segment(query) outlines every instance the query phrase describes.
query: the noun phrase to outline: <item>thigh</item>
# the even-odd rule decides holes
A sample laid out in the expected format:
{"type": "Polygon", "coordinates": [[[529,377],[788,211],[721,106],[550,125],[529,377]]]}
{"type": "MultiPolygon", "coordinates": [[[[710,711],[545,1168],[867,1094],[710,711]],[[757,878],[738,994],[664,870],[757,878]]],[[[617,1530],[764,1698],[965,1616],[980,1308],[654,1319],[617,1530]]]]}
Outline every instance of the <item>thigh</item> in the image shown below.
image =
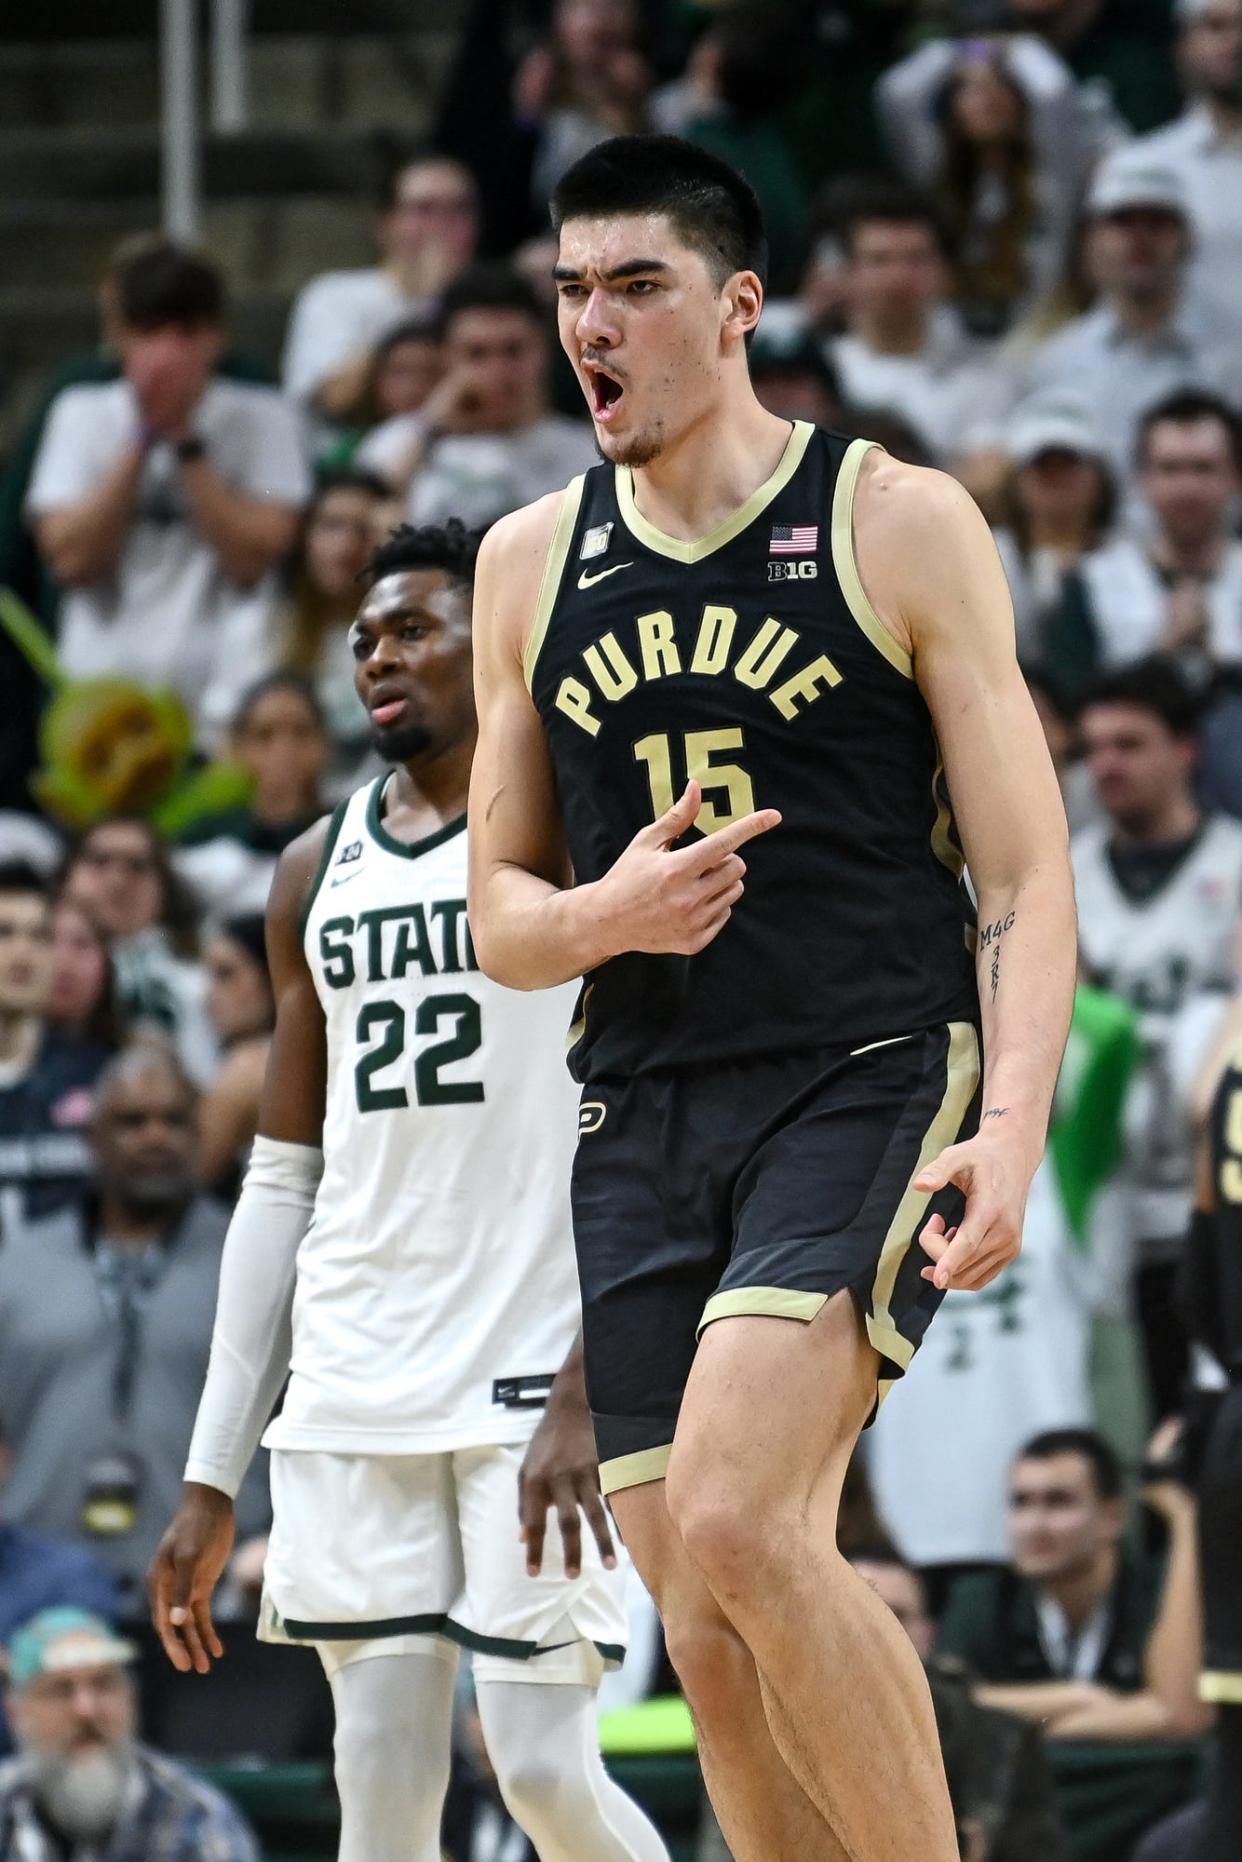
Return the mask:
{"type": "Polygon", "coordinates": [[[689,1083],[669,1074],[591,1085],[584,1090],[572,1184],[573,1220],[581,1290],[586,1377],[605,1492],[662,1476],[694,1354],[698,1321],[728,1257],[730,1218],[694,1129],[694,1098],[689,1083]]]}
{"type": "Polygon", "coordinates": [[[461,1556],[450,1455],[392,1456],[276,1450],[271,1457],[273,1525],[265,1573],[259,1636],[270,1641],[344,1642],[436,1633],[461,1586],[461,1556]]]}
{"type": "Polygon", "coordinates": [[[451,1632],[475,1652],[476,1674],[495,1672],[502,1678],[594,1685],[624,1658],[626,1637],[624,1562],[612,1571],[605,1569],[591,1533],[584,1533],[581,1574],[576,1580],[566,1577],[559,1532],[554,1522],[545,1542],[543,1569],[534,1577],[526,1571],[524,1549],[518,1538],[518,1479],[525,1443],[459,1450],[453,1458],[464,1573],[462,1592],[452,1612],[451,1632]]]}
{"type": "Polygon", "coordinates": [[[916,1239],[929,1214],[941,1213],[950,1225],[960,1217],[962,1194],[953,1186],[933,1198],[912,1189],[917,1172],[938,1152],[976,1129],[980,1064],[977,1031],[968,1024],[951,1024],[816,1063],[814,1057],[790,1058],[785,1064],[790,1102],[783,1116],[774,1120],[739,1172],[734,1193],[735,1240],[728,1268],[702,1319],[705,1327],[725,1318],[762,1316],[811,1321],[835,1294],[849,1292],[862,1316],[868,1338],[880,1357],[879,1378],[886,1384],[906,1370],[942,1297],[920,1274],[926,1262],[916,1239]]]}

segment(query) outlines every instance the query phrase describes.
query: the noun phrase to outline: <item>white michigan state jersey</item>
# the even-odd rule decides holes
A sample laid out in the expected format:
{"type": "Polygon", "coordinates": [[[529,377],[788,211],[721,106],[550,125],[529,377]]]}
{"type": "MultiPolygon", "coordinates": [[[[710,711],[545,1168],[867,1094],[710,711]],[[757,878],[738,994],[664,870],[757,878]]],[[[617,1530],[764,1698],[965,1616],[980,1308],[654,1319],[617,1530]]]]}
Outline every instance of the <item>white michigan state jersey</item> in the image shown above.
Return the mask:
{"type": "Polygon", "coordinates": [[[1092,826],[1074,838],[1072,853],[1078,903],[1080,952],[1090,979],[1138,1009],[1145,1058],[1126,1107],[1126,1178],[1136,1239],[1148,1241],[1184,1233],[1193,1179],[1194,1138],[1188,1108],[1171,1063],[1170,1045],[1180,1020],[1203,991],[1220,991],[1220,1014],[1235,984],[1242,891],[1242,826],[1232,820],[1208,817],[1199,836],[1167,880],[1151,897],[1135,901],[1118,884],[1108,854],[1109,826],[1092,826]]]}
{"type": "Polygon", "coordinates": [[[327,1081],[323,1172],[312,1221],[297,1257],[291,1376],[283,1408],[264,1438],[268,1447],[384,1454],[432,1452],[526,1439],[579,1324],[568,1193],[576,1124],[576,1095],[563,1055],[576,986],[527,993],[507,990],[479,972],[466,919],[467,845],[464,817],[413,846],[395,841],[381,822],[385,777],[354,794],[333,817],[321,868],[305,914],[304,948],[326,1020],[327,1081]]]}

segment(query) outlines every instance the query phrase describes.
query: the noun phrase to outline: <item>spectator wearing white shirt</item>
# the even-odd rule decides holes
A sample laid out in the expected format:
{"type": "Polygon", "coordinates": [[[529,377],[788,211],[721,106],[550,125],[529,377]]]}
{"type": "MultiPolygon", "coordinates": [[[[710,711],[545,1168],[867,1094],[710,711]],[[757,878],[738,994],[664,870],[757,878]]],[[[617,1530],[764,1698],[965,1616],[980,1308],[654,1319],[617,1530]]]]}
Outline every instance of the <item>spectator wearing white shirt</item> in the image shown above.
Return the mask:
{"type": "Polygon", "coordinates": [[[308,282],[294,304],[286,342],[283,373],[286,391],[309,411],[332,420],[347,419],[365,394],[376,344],[391,330],[412,318],[433,313],[445,288],[472,262],[478,235],[479,217],[475,184],[467,168],[450,158],[432,154],[406,164],[391,179],[378,221],[379,265],[326,273],[308,282]]]}
{"type": "Polygon", "coordinates": [[[216,269],[194,253],[163,245],[138,252],[118,273],[115,336],[123,371],[118,381],[68,387],[52,403],[25,504],[48,564],[63,589],[58,648],[65,673],[77,679],[119,675],[178,690],[201,728],[209,733],[230,714],[237,692],[270,664],[274,569],[293,542],[309,483],[295,418],[276,391],[212,376],[224,342],[224,289],[216,269]]]}
{"type": "Polygon", "coordinates": [[[1094,177],[1087,205],[1086,264],[1099,295],[1096,307],[1068,324],[1034,353],[1024,385],[1028,389],[1070,389],[1087,402],[1106,453],[1125,486],[1132,471],[1138,424],[1146,410],[1180,389],[1203,388],[1242,401],[1242,335],[1236,325],[1190,294],[1186,283],[1192,240],[1184,188],[1176,172],[1145,159],[1136,144],[1108,160],[1094,177]]]}
{"type": "Polygon", "coordinates": [[[1146,159],[1166,166],[1180,177],[1193,221],[1195,242],[1192,276],[1195,286],[1220,306],[1234,303],[1242,255],[1242,0],[1177,0],[1176,15],[1179,24],[1178,61],[1188,106],[1174,122],[1145,138],[1139,146],[1146,159]]]}
{"type": "Polygon", "coordinates": [[[840,198],[840,231],[845,253],[843,281],[845,332],[824,345],[846,403],[853,408],[893,411],[911,426],[934,460],[952,459],[960,450],[963,436],[986,416],[990,399],[1000,388],[986,350],[966,337],[948,304],[949,272],[943,234],[933,208],[921,195],[900,185],[879,181],[861,184],[840,198]]]}
{"type": "Polygon", "coordinates": [[[1186,390],[1159,403],[1142,418],[1138,448],[1138,481],[1149,521],[1141,532],[1124,532],[1083,558],[1047,628],[1047,659],[1076,691],[1098,674],[1158,651],[1175,654],[1187,674],[1201,686],[1214,667],[1242,665],[1242,546],[1234,531],[1242,483],[1242,439],[1234,410],[1214,395],[1186,390]]]}
{"type": "Polygon", "coordinates": [[[528,280],[508,267],[481,267],[464,276],[445,295],[442,317],[444,376],[419,412],[383,423],[359,448],[354,463],[406,493],[408,521],[418,525],[442,523],[455,516],[470,526],[486,525],[510,511],[564,485],[566,479],[598,462],[590,425],[549,411],[548,384],[550,352],[547,314],[528,280]]]}

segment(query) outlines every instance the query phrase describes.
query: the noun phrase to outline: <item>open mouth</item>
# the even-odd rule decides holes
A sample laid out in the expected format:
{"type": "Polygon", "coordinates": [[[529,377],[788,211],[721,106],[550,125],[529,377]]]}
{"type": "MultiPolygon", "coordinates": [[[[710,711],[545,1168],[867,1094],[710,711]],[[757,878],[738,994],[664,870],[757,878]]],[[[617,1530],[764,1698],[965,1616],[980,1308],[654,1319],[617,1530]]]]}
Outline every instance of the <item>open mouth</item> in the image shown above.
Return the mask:
{"type": "Polygon", "coordinates": [[[586,369],[591,391],[591,409],[593,418],[604,425],[608,423],[625,392],[623,385],[615,376],[593,364],[587,364],[586,369]]]}

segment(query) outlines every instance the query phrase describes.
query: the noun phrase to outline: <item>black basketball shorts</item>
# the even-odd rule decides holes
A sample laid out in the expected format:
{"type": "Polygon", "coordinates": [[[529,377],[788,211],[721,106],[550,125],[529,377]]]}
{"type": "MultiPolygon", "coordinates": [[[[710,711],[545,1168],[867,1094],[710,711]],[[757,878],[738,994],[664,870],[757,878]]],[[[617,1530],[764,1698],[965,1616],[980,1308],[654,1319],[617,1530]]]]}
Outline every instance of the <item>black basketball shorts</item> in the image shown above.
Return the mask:
{"type": "Polygon", "coordinates": [[[1234,1387],[1223,1397],[1209,1433],[1199,1485],[1199,1536],[1204,1609],[1204,1655],[1200,1691],[1204,1699],[1218,1703],[1242,1704],[1242,1562],[1238,1559],[1242,1537],[1242,1388],[1234,1387]]]}
{"type": "Polygon", "coordinates": [[[978,1032],[967,1022],[867,1045],[593,1082],[583,1090],[572,1192],[574,1223],[583,1305],[586,1372],[605,1493],[663,1478],[699,1335],[708,1324],[732,1316],[767,1315],[809,1322],[835,1293],[849,1289],[881,1360],[879,1396],[908,1367],[942,1296],[920,1274],[928,1262],[916,1239],[931,1212],[957,1221],[963,1200],[953,1187],[932,1197],[913,1191],[913,1178],[941,1150],[977,1129],[980,1067],[978,1032]]]}

